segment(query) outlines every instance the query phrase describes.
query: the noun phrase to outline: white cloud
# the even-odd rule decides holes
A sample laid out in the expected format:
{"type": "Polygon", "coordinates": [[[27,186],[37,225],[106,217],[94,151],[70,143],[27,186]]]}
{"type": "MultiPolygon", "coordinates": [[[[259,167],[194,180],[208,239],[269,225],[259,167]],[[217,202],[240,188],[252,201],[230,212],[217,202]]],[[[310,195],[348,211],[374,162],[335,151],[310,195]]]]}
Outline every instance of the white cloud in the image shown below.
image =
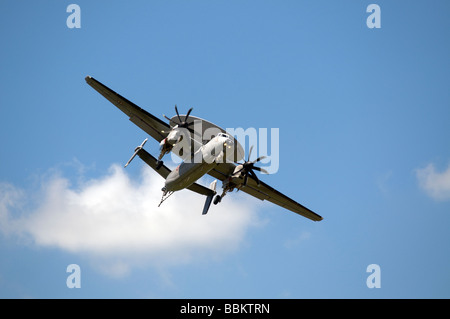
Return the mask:
{"type": "Polygon", "coordinates": [[[446,171],[440,173],[436,172],[435,168],[433,164],[429,164],[424,168],[416,170],[416,176],[418,180],[420,187],[430,196],[435,199],[440,200],[450,200],[450,165],[448,166],[446,171]]]}
{"type": "Polygon", "coordinates": [[[164,266],[190,262],[198,258],[218,258],[239,248],[249,227],[260,224],[255,212],[255,200],[244,199],[238,194],[229,195],[217,206],[212,205],[207,216],[201,215],[205,197],[187,190],[176,192],[158,208],[162,192],[163,180],[149,168],[144,168],[139,181],[131,180],[121,167],[113,164],[108,175],[97,179],[92,179],[76,187],[71,186],[68,179],[58,176],[54,176],[45,182],[38,192],[43,195],[37,202],[27,203],[27,198],[35,196],[8,184],[0,184],[0,231],[7,236],[13,234],[32,239],[37,246],[54,247],[87,257],[103,271],[111,274],[120,275],[128,273],[132,267],[145,265],[164,266]]]}

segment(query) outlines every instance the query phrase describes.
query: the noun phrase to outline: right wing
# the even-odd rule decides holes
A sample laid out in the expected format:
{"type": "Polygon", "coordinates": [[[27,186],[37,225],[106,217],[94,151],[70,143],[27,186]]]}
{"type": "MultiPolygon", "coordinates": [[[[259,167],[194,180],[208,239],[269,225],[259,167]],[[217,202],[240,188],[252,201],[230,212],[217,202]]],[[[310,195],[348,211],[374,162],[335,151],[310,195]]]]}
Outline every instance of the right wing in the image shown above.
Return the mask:
{"type": "Polygon", "coordinates": [[[87,83],[128,116],[131,121],[159,142],[167,136],[171,129],[169,125],[151,114],[119,94],[112,90],[92,77],[88,76],[85,79],[87,83]]]}
{"type": "MultiPolygon", "coordinates": [[[[314,212],[278,191],[265,183],[261,181],[259,187],[253,178],[248,178],[247,185],[240,188],[240,190],[261,200],[267,200],[273,203],[314,221],[319,221],[323,219],[322,217],[314,212]]],[[[215,168],[208,172],[208,174],[219,180],[223,181],[229,177],[233,172],[236,166],[231,163],[220,163],[215,168]]]]}

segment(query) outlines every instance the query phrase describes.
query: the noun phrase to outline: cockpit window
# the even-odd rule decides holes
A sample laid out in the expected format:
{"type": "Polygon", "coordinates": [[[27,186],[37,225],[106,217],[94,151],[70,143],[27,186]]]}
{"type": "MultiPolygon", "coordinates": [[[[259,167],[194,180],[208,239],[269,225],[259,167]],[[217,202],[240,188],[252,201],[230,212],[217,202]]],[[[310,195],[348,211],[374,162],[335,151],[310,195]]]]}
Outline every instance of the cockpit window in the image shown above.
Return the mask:
{"type": "Polygon", "coordinates": [[[219,133],[218,136],[222,137],[229,138],[229,135],[224,133],[219,133]]]}

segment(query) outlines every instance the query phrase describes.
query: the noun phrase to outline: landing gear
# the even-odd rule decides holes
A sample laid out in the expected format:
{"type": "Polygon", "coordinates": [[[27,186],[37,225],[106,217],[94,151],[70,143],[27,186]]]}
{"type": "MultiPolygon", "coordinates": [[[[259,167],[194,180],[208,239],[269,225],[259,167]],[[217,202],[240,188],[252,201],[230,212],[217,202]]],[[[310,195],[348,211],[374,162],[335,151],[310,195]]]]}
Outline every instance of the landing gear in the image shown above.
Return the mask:
{"type": "Polygon", "coordinates": [[[213,202],[216,205],[221,202],[221,201],[223,198],[228,192],[231,192],[236,188],[240,189],[238,188],[240,187],[233,182],[231,177],[223,181],[223,187],[222,185],[223,191],[221,195],[216,195],[213,202]]]}
{"type": "Polygon", "coordinates": [[[159,208],[161,204],[169,197],[175,192],[173,191],[168,191],[165,186],[164,188],[163,186],[162,190],[163,192],[161,200],[158,206],[159,208]]]}
{"type": "Polygon", "coordinates": [[[215,204],[213,205],[216,205],[221,202],[222,197],[219,195],[217,195],[214,199],[213,203],[215,204]]]}
{"type": "Polygon", "coordinates": [[[162,159],[166,153],[167,154],[170,153],[170,152],[173,148],[174,145],[172,143],[174,142],[170,141],[166,136],[160,143],[160,153],[158,157],[156,169],[157,171],[163,164],[162,159]]]}

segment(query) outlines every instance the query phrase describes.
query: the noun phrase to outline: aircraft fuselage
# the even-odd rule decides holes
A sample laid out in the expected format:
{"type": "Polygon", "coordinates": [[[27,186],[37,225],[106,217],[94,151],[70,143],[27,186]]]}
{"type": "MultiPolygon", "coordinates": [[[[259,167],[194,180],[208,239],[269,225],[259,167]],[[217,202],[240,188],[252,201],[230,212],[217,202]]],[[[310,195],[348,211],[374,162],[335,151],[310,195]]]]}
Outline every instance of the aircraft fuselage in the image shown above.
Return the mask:
{"type": "Polygon", "coordinates": [[[220,134],[209,141],[209,142],[198,149],[194,156],[189,159],[184,161],[166,177],[164,191],[177,191],[188,187],[198,180],[201,177],[206,174],[216,166],[217,162],[226,160],[226,149],[232,149],[233,142],[227,134],[220,133],[220,134]]]}

